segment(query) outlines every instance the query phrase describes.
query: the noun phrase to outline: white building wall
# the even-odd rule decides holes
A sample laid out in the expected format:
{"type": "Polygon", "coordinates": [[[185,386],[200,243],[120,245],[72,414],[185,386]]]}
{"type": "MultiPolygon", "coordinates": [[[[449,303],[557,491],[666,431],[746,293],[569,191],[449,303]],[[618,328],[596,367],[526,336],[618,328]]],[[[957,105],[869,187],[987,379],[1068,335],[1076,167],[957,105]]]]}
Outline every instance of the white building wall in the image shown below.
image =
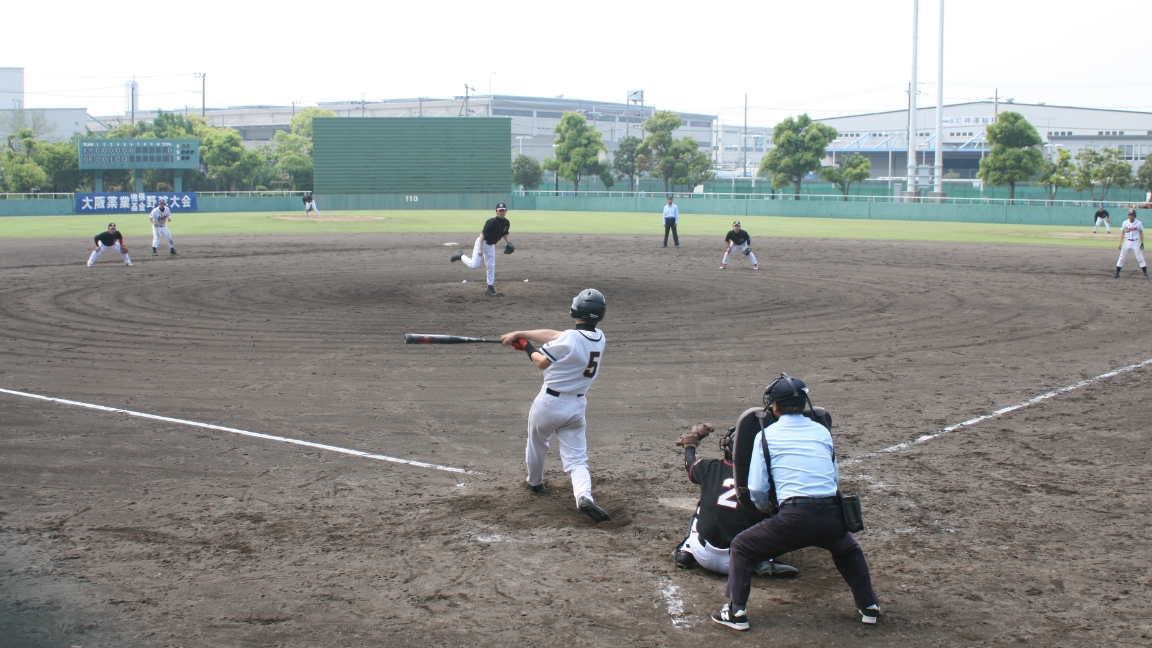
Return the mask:
{"type": "Polygon", "coordinates": [[[24,102],[24,68],[0,67],[0,110],[13,110],[25,107],[24,102]]]}

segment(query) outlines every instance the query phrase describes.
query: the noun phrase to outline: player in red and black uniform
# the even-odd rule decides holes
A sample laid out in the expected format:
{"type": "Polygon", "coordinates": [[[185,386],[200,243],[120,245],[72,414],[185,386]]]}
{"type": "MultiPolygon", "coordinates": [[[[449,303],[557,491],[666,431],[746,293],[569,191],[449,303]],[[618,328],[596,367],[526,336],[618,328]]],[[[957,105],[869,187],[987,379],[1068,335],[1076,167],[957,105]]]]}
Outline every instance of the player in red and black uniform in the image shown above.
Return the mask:
{"type": "Polygon", "coordinates": [[[87,263],[89,267],[93,266],[102,252],[107,249],[113,249],[120,253],[125,264],[129,267],[133,265],[128,254],[127,248],[123,241],[123,236],[117,229],[115,223],[109,223],[107,231],[101,232],[94,237],[94,242],[96,246],[87,263]]]}
{"type": "MultiPolygon", "coordinates": [[[[688,568],[698,565],[716,573],[729,574],[729,548],[736,535],[767,517],[758,511],[741,506],[737,500],[733,471],[731,448],[734,428],[721,438],[720,446],[724,453],[724,460],[696,458],[696,447],[699,440],[707,436],[713,429],[710,424],[699,424],[675,442],[685,448],[685,467],[690,481],[700,486],[701,496],[684,541],[673,551],[673,559],[679,567],[688,568]]],[[[797,568],[768,559],[757,566],[756,574],[760,576],[790,576],[798,574],[797,568]]]]}

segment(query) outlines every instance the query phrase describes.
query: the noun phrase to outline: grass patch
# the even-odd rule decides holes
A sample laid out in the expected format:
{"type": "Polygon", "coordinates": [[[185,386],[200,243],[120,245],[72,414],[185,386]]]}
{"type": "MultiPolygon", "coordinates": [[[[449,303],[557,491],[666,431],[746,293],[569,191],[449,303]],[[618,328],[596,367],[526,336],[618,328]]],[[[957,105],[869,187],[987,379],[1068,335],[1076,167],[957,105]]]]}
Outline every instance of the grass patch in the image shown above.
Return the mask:
{"type": "MultiPolygon", "coordinates": [[[[743,216],[739,219],[754,238],[768,237],[1032,244],[1070,246],[1115,247],[1119,235],[1093,234],[1088,226],[1011,225],[1002,224],[755,216],[743,216]]],[[[302,219],[299,212],[202,213],[176,214],[171,227],[174,236],[201,235],[395,232],[461,234],[478,233],[491,211],[441,210],[325,212],[322,219],[302,219]]],[[[517,233],[624,234],[663,237],[661,214],[639,213],[549,211],[510,212],[513,241],[517,233]]],[[[36,216],[0,218],[0,238],[89,238],[106,229],[109,220],[114,220],[126,237],[151,236],[150,225],[146,214],[121,214],[114,216],[36,216]]],[[[730,228],[732,215],[682,215],[679,229],[680,235],[716,237],[718,243],[730,228]]]]}

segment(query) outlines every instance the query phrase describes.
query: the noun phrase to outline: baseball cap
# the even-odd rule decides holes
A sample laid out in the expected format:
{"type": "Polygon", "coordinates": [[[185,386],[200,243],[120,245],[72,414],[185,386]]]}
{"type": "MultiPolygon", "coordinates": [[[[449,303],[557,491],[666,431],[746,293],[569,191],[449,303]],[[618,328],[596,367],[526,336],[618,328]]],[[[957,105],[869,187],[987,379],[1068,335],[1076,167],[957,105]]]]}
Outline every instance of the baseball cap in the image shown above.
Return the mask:
{"type": "Polygon", "coordinates": [[[495,209],[497,210],[497,211],[502,209],[507,210],[506,204],[502,202],[497,204],[495,209]]]}
{"type": "Polygon", "coordinates": [[[741,225],[740,221],[734,221],[733,224],[733,226],[739,226],[741,225]]]}
{"type": "Polygon", "coordinates": [[[108,224],[108,227],[113,228],[111,227],[116,227],[116,224],[113,222],[108,224]]]}
{"type": "Polygon", "coordinates": [[[1129,215],[1136,215],[1136,213],[1135,209],[1129,209],[1127,213],[1129,215]]]}

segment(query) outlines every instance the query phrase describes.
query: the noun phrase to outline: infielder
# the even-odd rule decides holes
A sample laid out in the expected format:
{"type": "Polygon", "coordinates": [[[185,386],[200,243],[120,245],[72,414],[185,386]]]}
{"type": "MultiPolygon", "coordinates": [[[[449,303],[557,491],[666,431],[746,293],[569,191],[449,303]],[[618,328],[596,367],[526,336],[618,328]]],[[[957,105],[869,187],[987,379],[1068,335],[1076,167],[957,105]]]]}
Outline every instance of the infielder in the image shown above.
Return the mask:
{"type": "Polygon", "coordinates": [[[152,256],[158,256],[157,250],[162,235],[167,241],[170,248],[170,255],[176,255],[173,240],[167,226],[172,217],[171,212],[167,206],[165,198],[160,198],[157,205],[151,212],[150,217],[154,235],[152,245],[152,256]]]}
{"type": "Polygon", "coordinates": [[[723,257],[721,265],[718,269],[724,270],[729,261],[731,254],[734,250],[741,252],[749,258],[754,270],[758,270],[758,265],[757,260],[750,247],[750,235],[742,229],[739,221],[733,222],[733,229],[726,235],[725,240],[728,246],[723,257]]]}
{"type": "Polygon", "coordinates": [[[1093,233],[1097,233],[1100,225],[1104,225],[1107,233],[1111,233],[1110,226],[1110,217],[1109,213],[1102,204],[1098,210],[1094,213],[1095,222],[1093,230],[1093,233]]]}
{"type": "Polygon", "coordinates": [[[488,219],[475,242],[472,257],[465,255],[463,251],[452,254],[450,262],[461,261],[469,268],[474,269],[479,267],[482,258],[486,268],[487,289],[486,294],[492,297],[498,296],[494,288],[496,266],[496,258],[495,245],[502,238],[506,241],[505,254],[511,254],[515,249],[508,237],[511,222],[506,218],[507,208],[505,203],[498,203],[496,207],[496,217],[488,219]]]}
{"type": "Polygon", "coordinates": [[[310,212],[315,211],[318,218],[321,216],[311,192],[305,192],[303,198],[303,202],[305,209],[305,215],[307,219],[310,212]]]}
{"type": "Polygon", "coordinates": [[[578,510],[597,523],[611,519],[608,513],[594,502],[587,463],[586,420],[586,394],[598,375],[606,343],[605,335],[596,327],[606,313],[606,300],[598,290],[585,289],[572,300],[570,315],[575,321],[575,328],[561,332],[547,329],[509,332],[502,336],[502,344],[525,351],[533,363],[544,372],[544,382],[530,409],[526,450],[527,484],[534,493],[541,494],[547,492],[544,482],[544,469],[551,438],[554,433],[559,441],[563,468],[570,476],[578,510]]]}
{"type": "MultiPolygon", "coordinates": [[[[732,446],[735,427],[720,439],[720,447],[724,454],[724,460],[696,458],[696,449],[699,442],[713,431],[713,427],[706,423],[697,425],[676,440],[676,445],[684,447],[684,466],[691,482],[700,486],[700,499],[685,538],[671,554],[677,566],[686,569],[698,565],[708,570],[727,575],[729,571],[730,547],[733,539],[740,533],[765,519],[766,515],[743,506],[738,501],[733,477],[732,446]]],[[[791,576],[799,573],[795,567],[777,562],[771,558],[760,563],[755,568],[757,576],[791,576]]]]}
{"type": "Polygon", "coordinates": [[[91,254],[87,264],[91,268],[105,249],[113,249],[120,253],[124,262],[128,267],[133,265],[130,259],[126,246],[123,242],[123,235],[118,231],[115,223],[109,223],[107,231],[99,233],[94,237],[95,249],[91,254]]]}
{"type": "Polygon", "coordinates": [[[1120,254],[1113,278],[1119,278],[1122,267],[1129,250],[1133,252],[1145,278],[1148,279],[1148,272],[1142,252],[1144,247],[1143,232],[1144,227],[1141,221],[1137,220],[1135,209],[1130,209],[1127,213],[1128,219],[1123,222],[1121,227],[1122,233],[1121,243],[1118,247],[1120,254]]]}

